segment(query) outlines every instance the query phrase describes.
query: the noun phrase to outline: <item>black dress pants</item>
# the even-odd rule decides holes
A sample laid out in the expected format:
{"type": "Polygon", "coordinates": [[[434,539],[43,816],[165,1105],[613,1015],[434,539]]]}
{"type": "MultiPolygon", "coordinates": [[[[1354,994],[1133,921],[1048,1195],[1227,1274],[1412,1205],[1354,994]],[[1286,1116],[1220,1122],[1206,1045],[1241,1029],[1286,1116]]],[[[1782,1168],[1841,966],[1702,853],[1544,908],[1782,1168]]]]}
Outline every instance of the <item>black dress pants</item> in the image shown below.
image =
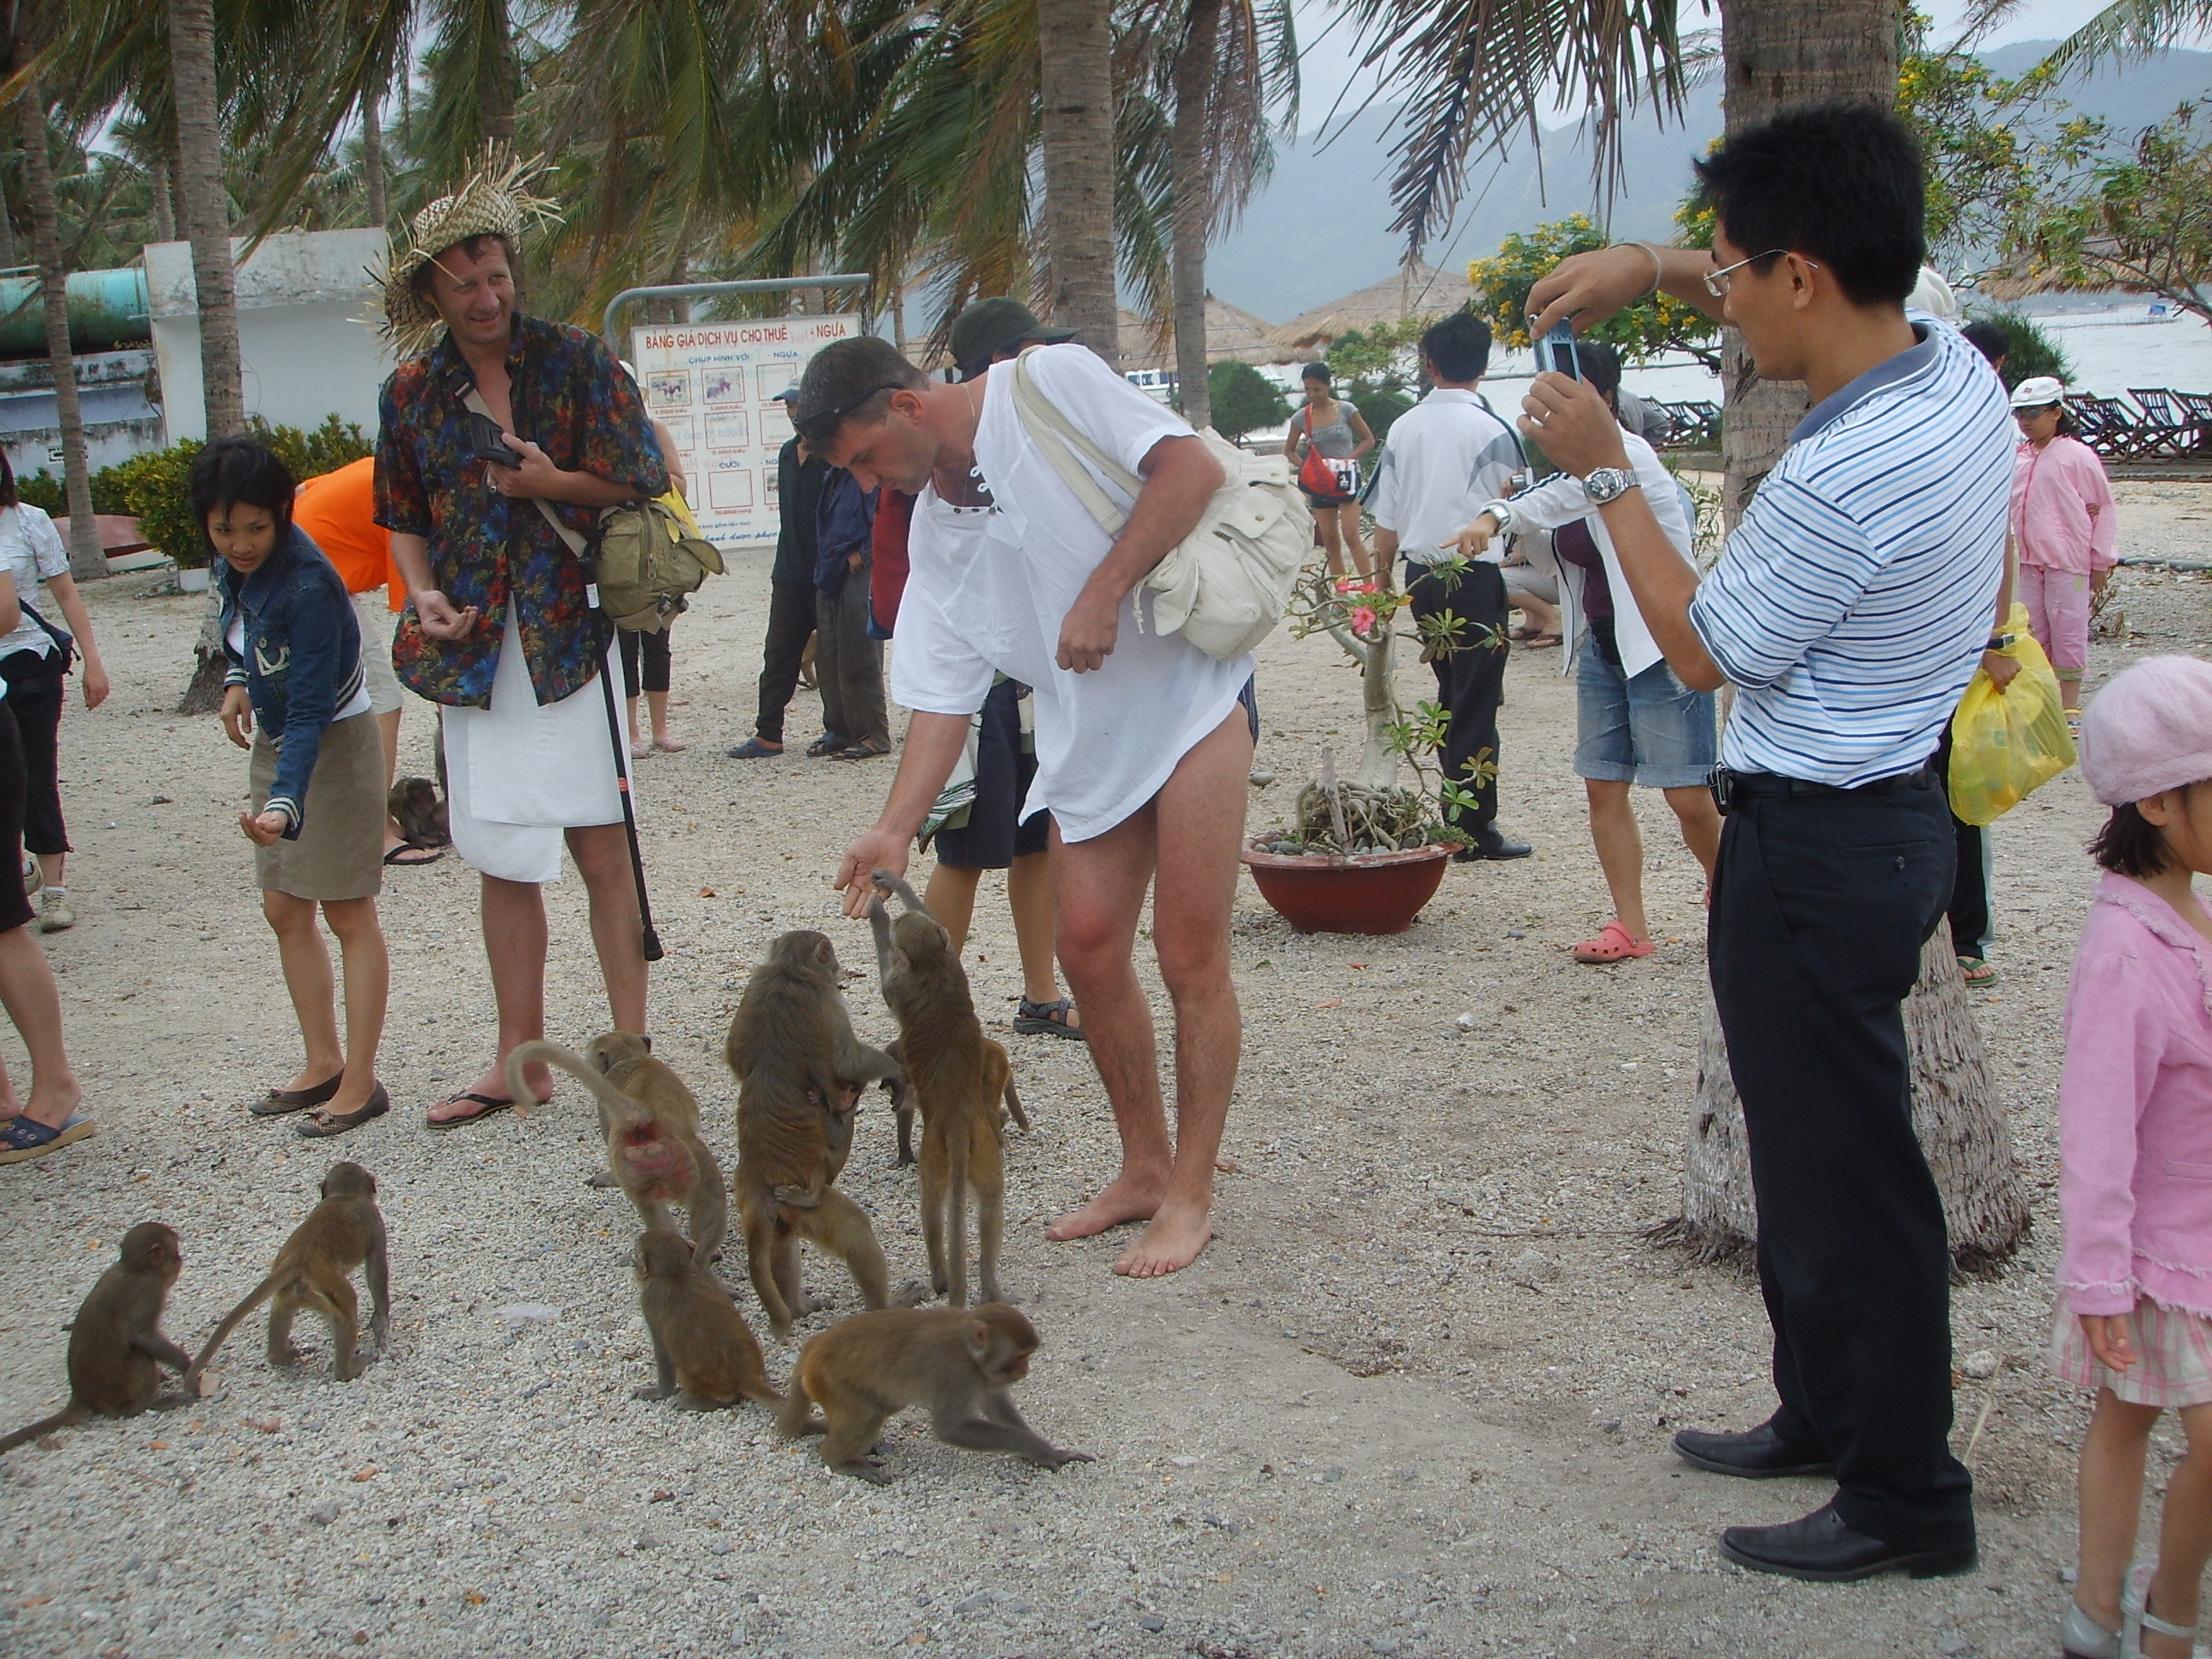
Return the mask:
{"type": "Polygon", "coordinates": [[[1437,700],[1449,716],[1445,743],[1438,758],[1444,777],[1464,785],[1479,803],[1473,815],[1462,816],[1447,805],[1442,815],[1446,824],[1472,832],[1490,826],[1497,814],[1498,712],[1501,703],[1508,649],[1505,633],[1508,604],[1503,573],[1498,565],[1477,562],[1455,579],[1438,575],[1423,565],[1408,562],[1407,590],[1416,622],[1447,611],[1462,621],[1462,649],[1436,658],[1431,664],[1437,683],[1437,700]],[[1490,763],[1487,778],[1478,781],[1471,774],[1485,760],[1490,763]],[[1488,638],[1494,629],[1495,649],[1480,642],[1488,638]]]}
{"type": "Polygon", "coordinates": [[[1912,787],[1829,793],[1738,793],[1725,819],[1708,928],[1711,980],[1745,1118],[1758,1220],[1758,1267],[1772,1331],[1777,1433],[1794,1447],[1836,1460],[1838,1513],[1852,1528],[1905,1550],[1952,1550],[1973,1543],[1971,1477],[1947,1446],[1953,1413],[1947,1232],[1939,1195],[1913,1128],[1901,1002],[1916,981],[1922,945],[1942,919],[1952,891],[1954,839],[1945,798],[1930,773],[1912,787]]]}
{"type": "Polygon", "coordinates": [[[22,792],[21,838],[25,849],[34,854],[60,854],[72,850],[66,831],[58,789],[58,730],[69,682],[53,670],[58,658],[26,651],[14,653],[0,664],[0,676],[7,679],[5,705],[18,734],[25,781],[22,792]]]}
{"type": "Polygon", "coordinates": [[[765,743],[782,743],[786,710],[798,686],[806,642],[815,631],[817,614],[816,589],[810,580],[772,582],[769,615],[763,651],[763,669],[758,683],[757,737],[765,743]]]}

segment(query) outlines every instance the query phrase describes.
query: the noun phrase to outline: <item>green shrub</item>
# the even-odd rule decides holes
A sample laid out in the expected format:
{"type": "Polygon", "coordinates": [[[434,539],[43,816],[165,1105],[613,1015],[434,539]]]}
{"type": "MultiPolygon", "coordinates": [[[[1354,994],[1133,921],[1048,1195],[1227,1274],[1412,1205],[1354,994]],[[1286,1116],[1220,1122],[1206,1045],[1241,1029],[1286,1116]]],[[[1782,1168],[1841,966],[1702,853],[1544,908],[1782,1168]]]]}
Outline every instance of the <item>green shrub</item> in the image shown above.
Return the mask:
{"type": "Polygon", "coordinates": [[[1280,389],[1250,364],[1232,358],[1212,365],[1206,377],[1214,429],[1234,444],[1249,432],[1280,424],[1290,417],[1290,405],[1280,389]]]}
{"type": "Polygon", "coordinates": [[[2002,378],[2008,389],[2030,378],[2052,376],[2070,386],[2074,368],[2057,343],[2033,319],[2014,307],[2001,307],[1981,313],[1972,320],[1990,320],[2005,331],[2008,342],[2002,378]]]}
{"type": "Polygon", "coordinates": [[[45,467],[33,476],[16,479],[17,498],[25,504],[40,507],[55,517],[64,516],[67,512],[65,481],[54,477],[45,467]]]}

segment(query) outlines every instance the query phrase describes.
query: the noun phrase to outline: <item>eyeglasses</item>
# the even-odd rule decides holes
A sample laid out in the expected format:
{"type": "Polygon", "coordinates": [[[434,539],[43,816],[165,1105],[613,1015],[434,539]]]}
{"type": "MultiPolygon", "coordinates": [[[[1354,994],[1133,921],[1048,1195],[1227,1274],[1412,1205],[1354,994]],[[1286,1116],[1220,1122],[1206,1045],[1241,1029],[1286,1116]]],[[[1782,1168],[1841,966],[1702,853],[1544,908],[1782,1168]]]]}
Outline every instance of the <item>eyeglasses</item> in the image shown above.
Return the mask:
{"type": "Polygon", "coordinates": [[[836,406],[794,418],[793,427],[798,434],[810,444],[820,444],[828,441],[845,418],[881,392],[901,389],[904,382],[889,382],[879,384],[836,406]]]}
{"type": "MultiPolygon", "coordinates": [[[[1702,280],[1708,293],[1716,298],[1724,298],[1729,290],[1732,273],[1760,260],[1785,256],[1790,252],[1785,249],[1775,249],[1747,258],[1704,275],[1702,280]]],[[[1818,264],[1798,254],[1799,258],[1810,269],[1820,269],[1818,264]]]]}

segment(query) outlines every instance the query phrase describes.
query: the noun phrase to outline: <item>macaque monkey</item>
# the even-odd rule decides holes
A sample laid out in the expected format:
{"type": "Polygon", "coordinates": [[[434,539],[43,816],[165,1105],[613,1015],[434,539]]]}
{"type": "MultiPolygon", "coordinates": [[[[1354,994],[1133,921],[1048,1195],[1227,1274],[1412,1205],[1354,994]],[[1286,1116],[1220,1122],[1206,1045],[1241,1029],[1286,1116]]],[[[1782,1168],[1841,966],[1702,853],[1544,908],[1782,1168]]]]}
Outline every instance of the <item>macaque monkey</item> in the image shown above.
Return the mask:
{"type": "Polygon", "coordinates": [[[785,1401],[768,1384],[762,1347],[720,1280],[708,1270],[692,1244],[672,1226],[656,1224],[640,1236],[634,1257],[643,1314],[653,1340],[658,1384],[634,1391],[635,1399],[663,1399],[678,1395],[677,1408],[701,1412],[731,1406],[742,1397],[781,1408],[785,1401]]]}
{"type": "Polygon", "coordinates": [[[447,804],[439,797],[437,786],[426,778],[409,777],[396,780],[390,791],[387,804],[388,815],[398,826],[402,838],[412,846],[427,848],[441,848],[451,844],[447,804]]]}
{"type": "Polygon", "coordinates": [[[118,1262],[106,1270],[81,1305],[73,1324],[66,1357],[71,1400],[63,1410],[0,1438],[0,1453],[95,1414],[118,1419],[189,1403],[190,1395],[162,1392],[159,1366],[188,1373],[191,1358],[159,1328],[166,1299],[180,1273],[181,1259],[177,1233],[164,1224],[146,1221],[131,1227],[122,1241],[118,1262]]]}
{"type": "Polygon", "coordinates": [[[870,1309],[888,1305],[888,1267],[866,1212],[833,1186],[847,1159],[860,1094],[869,1083],[898,1079],[896,1062],[855,1037],[842,990],[842,970],[830,940],[817,931],[799,930],[779,936],[749,981],[729,1030],[725,1055],[740,1088],[738,1111],[738,1159],[733,1186],[744,1231],[751,1279],[778,1339],[788,1337],[795,1318],[820,1306],[803,1290],[799,1242],[802,1237],[844,1260],[870,1309]]]}
{"type": "Polygon", "coordinates": [[[693,1244],[702,1264],[712,1262],[727,1232],[728,1194],[719,1164],[702,1137],[698,1102],[670,1066],[650,1054],[650,1037],[616,1030],[594,1039],[583,1054],[543,1040],[519,1044],[507,1060],[507,1082],[519,1112],[535,1097],[525,1082],[524,1067],[543,1060],[583,1082],[595,1099],[609,1162],[608,1177],[630,1198],[645,1227],[674,1226],[670,1204],[685,1206],[693,1244]]]}
{"type": "Polygon", "coordinates": [[[947,931],[933,917],[903,879],[878,870],[868,912],[876,945],[884,996],[901,1026],[897,1055],[924,1122],[920,1162],[922,1225],[933,1286],[956,1309],[967,1305],[966,1219],[969,1188],[976,1194],[980,1287],[984,1303],[1002,1302],[998,1274],[1003,1217],[1002,1098],[1027,1130],[1004,1048],[982,1035],[967,978],[947,931]],[[884,892],[897,893],[905,908],[894,923],[882,901],[884,892]]]}
{"type": "Polygon", "coordinates": [[[356,1355],[358,1304],[350,1274],[365,1265],[372,1301],[370,1328],[380,1352],[386,1346],[389,1319],[386,1233],[374,1196],[378,1187],[371,1173],[355,1162],[340,1162],[331,1168],[320,1185],[321,1200],[283,1247],[269,1275],[220,1322],[186,1373],[187,1387],[195,1387],[231,1330],[264,1300],[272,1302],[266,1350],[270,1364],[286,1367],[301,1358],[289,1340],[294,1319],[302,1308],[320,1313],[331,1328],[334,1346],[333,1374],[339,1380],[353,1380],[367,1369],[368,1360],[356,1355]]]}
{"type": "Polygon", "coordinates": [[[1025,1425],[1008,1391],[1024,1376],[1039,1339],[1029,1319],[1012,1306],[989,1302],[972,1310],[891,1309],[854,1315],[811,1339],[801,1351],[779,1419],[779,1432],[792,1438],[815,1429],[808,1402],[820,1405],[828,1428],[822,1455],[828,1468],[881,1485],[890,1480],[872,1453],[884,1422],[909,1405],[927,1405],[937,1437],[957,1447],[1016,1453],[1038,1467],[1054,1470],[1068,1462],[1092,1461],[1087,1453],[1056,1449],[1025,1425]]]}

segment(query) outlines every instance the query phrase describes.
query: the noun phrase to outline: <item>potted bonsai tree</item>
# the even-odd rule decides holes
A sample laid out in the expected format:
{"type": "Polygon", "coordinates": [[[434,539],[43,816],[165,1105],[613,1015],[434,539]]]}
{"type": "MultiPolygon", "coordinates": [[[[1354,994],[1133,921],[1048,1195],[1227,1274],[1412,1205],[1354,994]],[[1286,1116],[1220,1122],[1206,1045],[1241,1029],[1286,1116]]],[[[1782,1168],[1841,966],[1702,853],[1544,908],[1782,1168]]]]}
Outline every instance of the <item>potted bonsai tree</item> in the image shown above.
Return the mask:
{"type": "MultiPolygon", "coordinates": [[[[1437,702],[1423,699],[1408,716],[1398,701],[1394,656],[1401,637],[1419,647],[1423,663],[1462,650],[1501,649],[1498,630],[1472,626],[1447,609],[1408,628],[1410,599],[1382,578],[1334,578],[1318,563],[1302,578],[1288,611],[1295,638],[1325,631],[1340,646],[1360,674],[1364,734],[1363,752],[1350,779],[1338,777],[1333,752],[1324,751],[1320,775],[1299,789],[1288,823],[1249,842],[1243,855],[1264,898],[1298,931],[1390,934],[1405,931],[1439,887],[1446,860],[1459,842],[1443,819],[1476,806],[1467,781],[1443,777],[1433,759],[1443,742],[1448,715],[1437,702]],[[1410,769],[1415,787],[1399,781],[1410,769]]],[[[1449,588],[1468,567],[1456,558],[1431,566],[1449,588]]],[[[1495,776],[1495,759],[1486,751],[1475,759],[1478,783],[1495,776]]]]}

